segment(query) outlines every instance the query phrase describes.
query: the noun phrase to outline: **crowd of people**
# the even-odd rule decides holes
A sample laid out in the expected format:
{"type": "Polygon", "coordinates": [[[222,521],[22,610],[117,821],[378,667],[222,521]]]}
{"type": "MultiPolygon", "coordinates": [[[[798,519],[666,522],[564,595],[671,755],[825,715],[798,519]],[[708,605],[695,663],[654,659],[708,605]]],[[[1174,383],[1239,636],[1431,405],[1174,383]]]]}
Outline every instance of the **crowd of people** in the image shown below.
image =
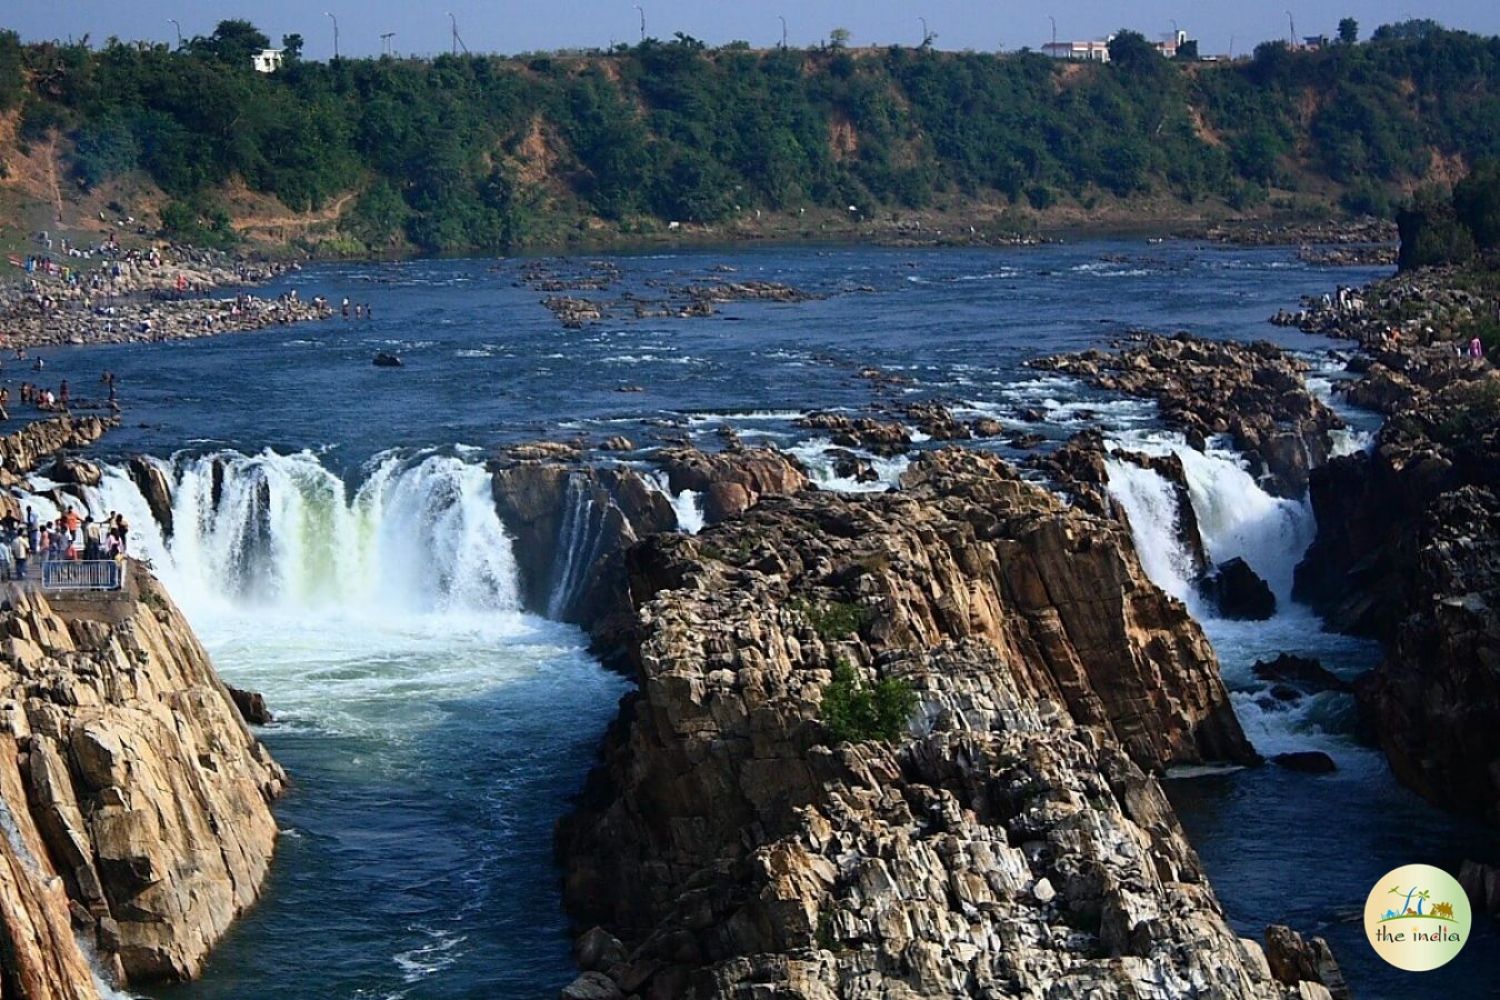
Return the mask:
{"type": "Polygon", "coordinates": [[[0,522],[0,580],[26,580],[32,565],[49,562],[100,561],[122,559],[128,552],[130,527],[124,515],[112,511],[104,520],[97,520],[87,514],[81,515],[70,504],[56,520],[41,520],[32,507],[26,507],[21,518],[10,512],[0,522]]]}

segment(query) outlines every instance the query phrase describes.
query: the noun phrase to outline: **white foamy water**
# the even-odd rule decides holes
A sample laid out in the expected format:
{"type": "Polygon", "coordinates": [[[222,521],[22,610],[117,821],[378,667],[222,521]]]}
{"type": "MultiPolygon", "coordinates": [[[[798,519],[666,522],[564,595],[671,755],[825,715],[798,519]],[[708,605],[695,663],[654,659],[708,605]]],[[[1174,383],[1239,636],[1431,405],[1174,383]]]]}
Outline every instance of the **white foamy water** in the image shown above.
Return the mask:
{"type": "MultiPolygon", "coordinates": [[[[899,487],[901,478],[911,464],[911,455],[879,456],[860,448],[838,448],[855,455],[869,464],[876,478],[866,481],[837,474],[835,458],[828,451],[837,447],[829,439],[819,437],[806,440],[785,449],[787,453],[797,458],[807,470],[809,480],[820,489],[849,493],[872,493],[887,492],[899,487]]],[[[926,436],[913,434],[913,442],[926,436]]]]}
{"type": "Polygon", "coordinates": [[[1119,459],[1108,459],[1109,494],[1125,508],[1143,567],[1154,583],[1184,602],[1213,643],[1237,714],[1248,737],[1263,756],[1312,749],[1328,752],[1343,770],[1372,771],[1382,767],[1380,755],[1353,742],[1353,703],[1348,695],[1325,692],[1287,702],[1274,699],[1267,684],[1253,675],[1253,664],[1287,653],[1313,657],[1346,681],[1374,664],[1379,652],[1373,643],[1324,631],[1315,613],[1290,599],[1295,569],[1316,535],[1316,522],[1308,501],[1275,497],[1262,490],[1234,453],[1218,447],[1197,453],[1172,433],[1132,434],[1124,443],[1131,450],[1161,455],[1174,453],[1182,459],[1189,496],[1207,556],[1213,564],[1241,557],[1269,584],[1277,599],[1277,614],[1269,621],[1234,621],[1221,618],[1214,607],[1197,594],[1194,584],[1194,561],[1182,538],[1175,487],[1157,473],[1119,459]]]}

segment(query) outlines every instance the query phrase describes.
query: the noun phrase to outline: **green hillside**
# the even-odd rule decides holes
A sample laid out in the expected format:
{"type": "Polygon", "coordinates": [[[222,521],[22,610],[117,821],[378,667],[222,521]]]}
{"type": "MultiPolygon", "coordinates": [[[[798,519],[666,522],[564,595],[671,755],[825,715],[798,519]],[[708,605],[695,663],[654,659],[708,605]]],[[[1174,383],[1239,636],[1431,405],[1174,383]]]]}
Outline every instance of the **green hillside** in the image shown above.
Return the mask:
{"type": "Polygon", "coordinates": [[[584,55],[300,61],[294,36],[286,66],[272,75],[253,72],[249,53],[271,43],[246,22],[227,22],[180,48],[112,41],[102,47],[21,44],[13,33],[0,38],[0,151],[16,184],[41,145],[57,151],[58,199],[88,196],[125,184],[161,192],[154,203],[164,227],[200,239],[233,239],[231,190],[273,197],[288,210],[327,219],[326,234],[350,249],[500,250],[592,231],[629,234],[656,231],[671,222],[711,224],[767,213],[945,211],[982,204],[1045,220],[1146,203],[1217,213],[1292,208],[1388,213],[1401,196],[1427,182],[1452,184],[1480,157],[1500,155],[1500,42],[1418,21],[1380,29],[1370,41],[1303,52],[1268,43],[1234,64],[1166,60],[1133,32],[1116,38],[1109,65],[1065,64],[1031,53],[997,55],[904,48],[753,51],[740,44],[712,50],[688,36],[584,55]]]}

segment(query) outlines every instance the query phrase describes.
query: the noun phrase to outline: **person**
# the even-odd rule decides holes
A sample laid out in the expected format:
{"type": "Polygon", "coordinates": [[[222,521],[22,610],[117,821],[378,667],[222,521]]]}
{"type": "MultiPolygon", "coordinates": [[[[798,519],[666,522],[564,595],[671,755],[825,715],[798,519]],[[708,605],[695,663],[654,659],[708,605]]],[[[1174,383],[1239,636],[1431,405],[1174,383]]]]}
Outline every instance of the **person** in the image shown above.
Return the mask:
{"type": "Polygon", "coordinates": [[[1469,346],[1469,356],[1473,359],[1478,360],[1484,358],[1484,351],[1481,339],[1476,335],[1471,340],[1469,346]]]}
{"type": "Polygon", "coordinates": [[[66,531],[71,535],[76,533],[81,524],[81,519],[72,505],[66,507],[62,520],[66,531]]]}
{"type": "Polygon", "coordinates": [[[26,535],[18,532],[10,544],[10,552],[14,562],[16,580],[25,580],[27,575],[28,561],[31,550],[26,535]]]}
{"type": "Polygon", "coordinates": [[[85,517],[83,524],[84,540],[84,559],[91,561],[101,559],[99,524],[90,516],[85,517]]]}
{"type": "Polygon", "coordinates": [[[59,397],[61,405],[64,409],[68,408],[70,396],[69,382],[64,378],[60,384],[59,393],[59,397]]]}
{"type": "Polygon", "coordinates": [[[124,554],[128,552],[128,544],[129,526],[128,522],[123,514],[120,514],[116,523],[120,546],[119,544],[120,553],[124,554]]]}
{"type": "Polygon", "coordinates": [[[32,508],[27,507],[25,511],[25,520],[30,547],[33,551],[38,548],[40,527],[39,521],[35,512],[32,508]]]}

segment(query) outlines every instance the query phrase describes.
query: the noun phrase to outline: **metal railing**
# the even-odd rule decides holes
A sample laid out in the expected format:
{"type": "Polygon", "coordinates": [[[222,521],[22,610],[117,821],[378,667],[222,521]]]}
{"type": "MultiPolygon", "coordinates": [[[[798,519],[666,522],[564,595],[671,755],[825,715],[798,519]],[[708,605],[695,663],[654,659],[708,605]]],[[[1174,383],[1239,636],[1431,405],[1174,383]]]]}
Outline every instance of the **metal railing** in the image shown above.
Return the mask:
{"type": "Polygon", "coordinates": [[[41,585],[43,590],[64,591],[110,591],[122,589],[124,580],[124,562],[112,560],[46,560],[41,563],[41,585]]]}

